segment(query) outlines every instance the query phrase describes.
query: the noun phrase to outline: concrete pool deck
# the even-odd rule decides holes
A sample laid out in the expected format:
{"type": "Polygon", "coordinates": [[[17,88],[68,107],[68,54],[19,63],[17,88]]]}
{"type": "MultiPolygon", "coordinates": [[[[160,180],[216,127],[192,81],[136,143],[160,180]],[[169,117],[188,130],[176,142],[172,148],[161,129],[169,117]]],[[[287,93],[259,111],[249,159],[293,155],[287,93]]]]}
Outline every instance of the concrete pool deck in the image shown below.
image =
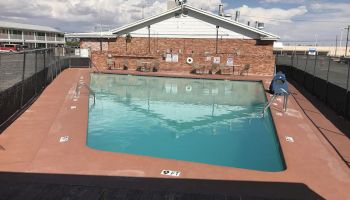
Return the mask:
{"type": "MultiPolygon", "coordinates": [[[[163,169],[181,171],[180,179],[194,179],[271,182],[303,183],[325,199],[350,199],[350,195],[347,190],[350,186],[350,170],[320,132],[301,109],[293,96],[289,98],[288,110],[285,114],[282,110],[281,99],[274,104],[271,109],[287,168],[284,172],[266,172],[217,166],[181,161],[100,151],[89,148],[86,143],[88,112],[88,91],[82,87],[80,96],[75,101],[74,94],[75,86],[79,80],[83,80],[88,84],[90,69],[68,69],[63,72],[49,85],[35,102],[9,127],[0,136],[0,144],[3,148],[0,152],[0,172],[10,172],[92,175],[169,178],[160,174],[163,169]],[[61,136],[69,136],[69,140],[63,144],[59,142],[61,136]],[[286,136],[293,137],[294,142],[290,143],[285,140],[286,136]]],[[[266,89],[272,77],[236,76],[189,75],[162,73],[148,73],[147,75],[170,76],[174,77],[227,79],[234,80],[262,80],[266,89]]],[[[132,74],[145,74],[135,72],[121,71],[117,73],[132,74]]]]}

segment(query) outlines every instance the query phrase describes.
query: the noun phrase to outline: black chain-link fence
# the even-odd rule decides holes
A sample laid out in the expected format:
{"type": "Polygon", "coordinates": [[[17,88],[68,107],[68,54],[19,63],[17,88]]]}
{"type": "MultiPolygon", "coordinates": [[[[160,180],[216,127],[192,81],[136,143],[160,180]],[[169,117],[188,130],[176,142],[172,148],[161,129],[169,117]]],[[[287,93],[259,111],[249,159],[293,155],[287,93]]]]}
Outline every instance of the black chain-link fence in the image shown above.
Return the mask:
{"type": "Polygon", "coordinates": [[[300,55],[277,55],[276,60],[277,70],[285,72],[287,76],[293,79],[305,88],[311,93],[323,101],[332,108],[339,114],[348,118],[350,118],[350,95],[349,91],[350,85],[350,63],[347,63],[335,60],[330,57],[326,56],[300,55]]]}
{"type": "Polygon", "coordinates": [[[74,50],[73,53],[70,49],[64,48],[51,48],[47,49],[44,49],[20,52],[16,53],[0,53],[0,134],[11,121],[50,83],[52,82],[57,75],[65,69],[69,67],[70,58],[74,56],[74,50]]]}

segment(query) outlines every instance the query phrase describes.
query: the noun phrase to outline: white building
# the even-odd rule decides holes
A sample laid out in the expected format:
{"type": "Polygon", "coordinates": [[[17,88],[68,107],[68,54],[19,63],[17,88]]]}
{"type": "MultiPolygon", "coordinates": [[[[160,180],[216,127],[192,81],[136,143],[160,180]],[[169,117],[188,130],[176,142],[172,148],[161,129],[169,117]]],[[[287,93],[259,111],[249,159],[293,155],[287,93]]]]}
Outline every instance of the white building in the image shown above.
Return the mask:
{"type": "Polygon", "coordinates": [[[63,32],[51,27],[34,25],[17,23],[10,22],[0,21],[0,44],[19,44],[27,46],[30,48],[45,48],[59,46],[63,46],[65,43],[64,33],[63,32]]]}

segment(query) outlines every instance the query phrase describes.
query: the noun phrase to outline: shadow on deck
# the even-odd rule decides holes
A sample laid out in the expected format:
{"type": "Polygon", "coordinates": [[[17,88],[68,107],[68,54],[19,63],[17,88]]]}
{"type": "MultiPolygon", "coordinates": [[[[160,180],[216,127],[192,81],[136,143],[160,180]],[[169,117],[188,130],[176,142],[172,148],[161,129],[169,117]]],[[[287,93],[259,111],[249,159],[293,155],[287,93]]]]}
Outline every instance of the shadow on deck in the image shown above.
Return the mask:
{"type": "Polygon", "coordinates": [[[292,80],[288,80],[291,84],[291,91],[293,96],[305,114],[318,129],[322,133],[325,138],[336,151],[345,163],[350,167],[350,121],[347,119],[340,116],[333,110],[323,102],[316,97],[311,94],[302,86],[296,82],[292,80]]]}
{"type": "Polygon", "coordinates": [[[182,200],[186,199],[191,200],[230,200],[291,199],[324,199],[305,185],[300,183],[257,182],[247,181],[230,181],[208,180],[180,179],[151,178],[131,177],[92,176],[84,175],[69,175],[47,174],[21,173],[3,173],[0,173],[0,199],[12,200],[13,199],[77,199],[82,199],[86,200],[91,199],[118,199],[156,200],[160,199],[173,200],[182,200]]]}

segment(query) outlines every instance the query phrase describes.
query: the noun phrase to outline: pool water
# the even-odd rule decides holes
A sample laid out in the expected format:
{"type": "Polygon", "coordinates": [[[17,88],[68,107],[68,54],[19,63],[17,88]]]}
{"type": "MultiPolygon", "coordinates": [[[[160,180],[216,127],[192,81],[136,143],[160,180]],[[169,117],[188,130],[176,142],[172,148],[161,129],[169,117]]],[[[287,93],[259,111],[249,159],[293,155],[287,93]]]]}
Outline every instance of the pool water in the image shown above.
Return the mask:
{"type": "Polygon", "coordinates": [[[202,163],[223,166],[265,171],[283,171],[285,167],[278,140],[270,113],[262,117],[261,113],[266,102],[264,90],[261,82],[212,80],[173,78],[149,77],[121,75],[91,74],[90,86],[96,93],[96,103],[91,97],[89,104],[89,115],[87,145],[92,148],[105,151],[115,152],[202,163]]]}

